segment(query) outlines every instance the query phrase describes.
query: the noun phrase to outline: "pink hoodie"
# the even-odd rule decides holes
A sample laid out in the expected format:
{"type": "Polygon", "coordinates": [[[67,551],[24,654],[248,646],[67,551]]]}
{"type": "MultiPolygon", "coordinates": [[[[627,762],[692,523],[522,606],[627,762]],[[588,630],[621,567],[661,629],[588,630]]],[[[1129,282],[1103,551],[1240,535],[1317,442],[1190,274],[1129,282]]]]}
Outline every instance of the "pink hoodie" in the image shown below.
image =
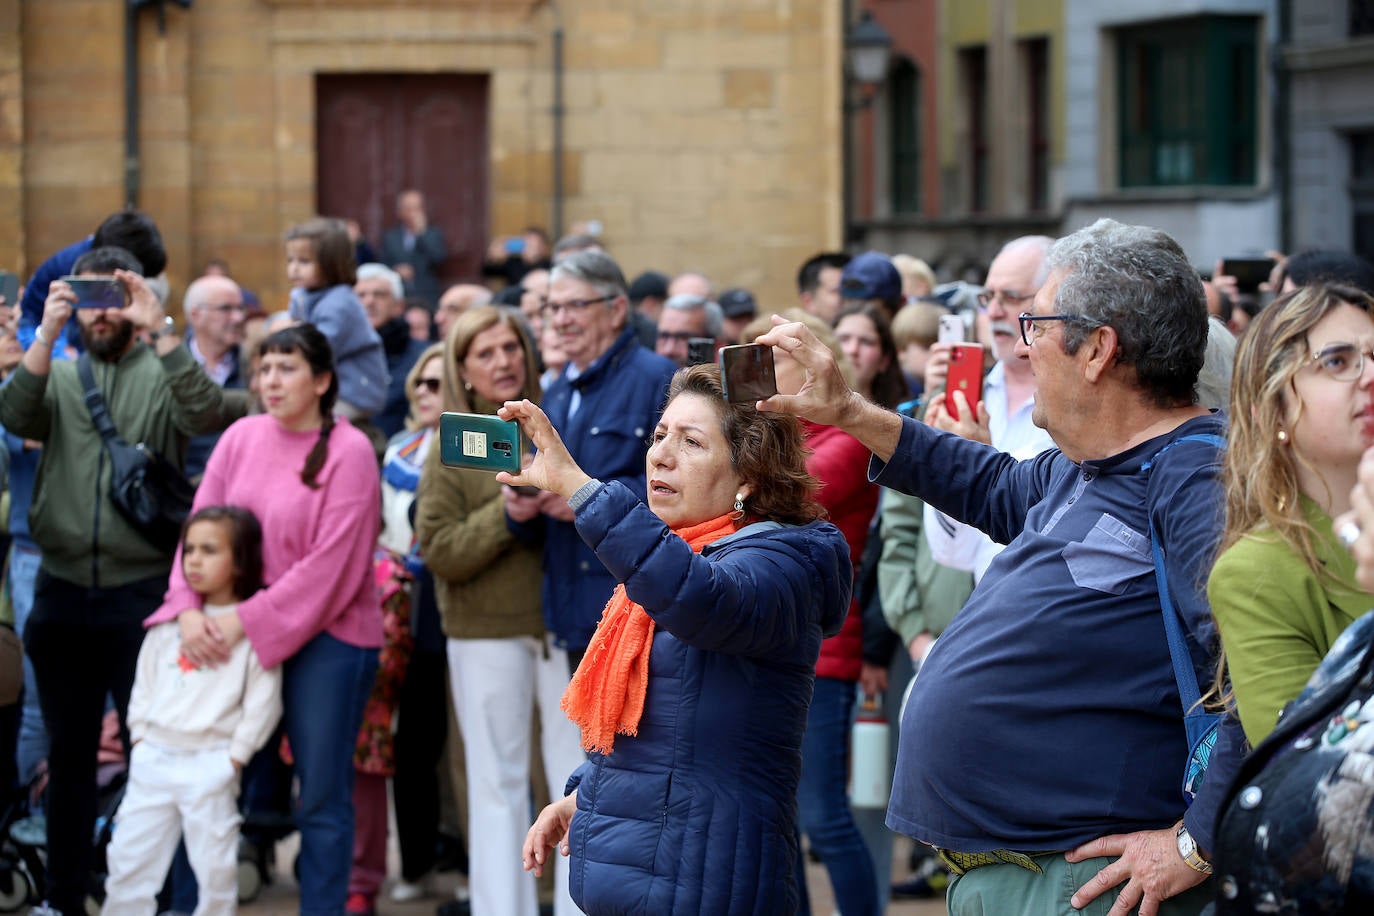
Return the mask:
{"type": "MultiPolygon", "coordinates": [[[[195,498],[194,509],[212,505],[237,505],[254,511],[263,529],[264,579],[269,586],[237,606],[248,639],[266,669],[287,660],[322,630],[350,645],[369,648],[382,646],[381,608],[372,574],[372,558],[380,528],[380,481],[375,454],[367,437],[343,420],[338,420],[330,435],[328,457],[317,479],[318,489],[308,488],[299,476],[319,432],[288,432],[267,414],[240,419],[225,432],[214,449],[195,498]]],[[[184,609],[202,607],[202,599],[184,580],[178,551],[163,606],[145,621],[145,627],[172,620],[184,609]]]]}

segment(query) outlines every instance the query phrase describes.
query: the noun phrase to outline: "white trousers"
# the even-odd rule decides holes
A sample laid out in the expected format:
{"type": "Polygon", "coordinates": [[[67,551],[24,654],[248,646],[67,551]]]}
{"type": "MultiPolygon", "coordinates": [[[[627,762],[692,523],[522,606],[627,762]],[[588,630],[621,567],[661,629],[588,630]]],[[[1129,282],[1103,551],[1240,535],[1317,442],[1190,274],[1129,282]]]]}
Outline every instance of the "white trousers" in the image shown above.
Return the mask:
{"type": "Polygon", "coordinates": [[[241,818],[237,806],[239,780],[226,747],[195,750],[184,750],[154,745],[144,739],[132,749],[126,792],[116,813],[111,843],[107,850],[108,875],[102,916],[155,916],[155,896],[163,886],[179,840],[184,836],[189,859],[200,889],[195,916],[215,916],[237,912],[237,848],[241,818]]]}
{"type": "MultiPolygon", "coordinates": [[[[535,878],[522,869],[521,848],[532,821],[529,760],[532,710],[537,702],[540,716],[542,758],[551,799],[562,798],[567,777],[585,760],[578,731],[558,706],[570,678],[566,653],[530,636],[504,639],[449,639],[447,644],[451,689],[465,748],[469,809],[469,882],[472,912],[486,916],[533,916],[539,911],[535,878]]],[[[580,912],[569,897],[567,860],[555,851],[554,916],[570,916],[580,912]]]]}

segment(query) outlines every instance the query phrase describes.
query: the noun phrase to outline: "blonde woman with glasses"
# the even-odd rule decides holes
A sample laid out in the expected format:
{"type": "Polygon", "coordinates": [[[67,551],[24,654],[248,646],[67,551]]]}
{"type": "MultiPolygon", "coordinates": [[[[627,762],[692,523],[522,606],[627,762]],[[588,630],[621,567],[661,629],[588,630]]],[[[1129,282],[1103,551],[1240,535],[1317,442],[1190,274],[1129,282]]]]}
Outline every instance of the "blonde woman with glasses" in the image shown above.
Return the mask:
{"type": "Polygon", "coordinates": [[[1219,554],[1208,582],[1208,595],[1222,640],[1236,708],[1249,741],[1256,746],[1273,728],[1283,707],[1296,697],[1334,641],[1349,624],[1374,605],[1374,596],[1362,590],[1355,579],[1355,562],[1335,534],[1332,519],[1348,511],[1361,457],[1374,442],[1374,300],[1354,288],[1321,284],[1287,293],[1257,315],[1238,346],[1231,392],[1231,428],[1224,472],[1226,513],[1219,554]]]}

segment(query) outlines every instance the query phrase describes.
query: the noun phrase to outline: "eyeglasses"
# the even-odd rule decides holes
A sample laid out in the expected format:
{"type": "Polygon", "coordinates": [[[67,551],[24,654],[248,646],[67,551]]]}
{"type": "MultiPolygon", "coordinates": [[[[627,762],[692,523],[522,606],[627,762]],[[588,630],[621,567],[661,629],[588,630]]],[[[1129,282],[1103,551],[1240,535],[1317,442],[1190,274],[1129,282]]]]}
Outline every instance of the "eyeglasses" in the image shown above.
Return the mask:
{"type": "Polygon", "coordinates": [[[245,312],[245,306],[241,304],[223,304],[212,306],[202,306],[203,311],[220,313],[245,312]]]}
{"type": "Polygon", "coordinates": [[[436,378],[426,378],[422,377],[416,379],[414,386],[416,393],[426,389],[432,394],[439,393],[441,386],[441,380],[436,378]]]}
{"type": "Polygon", "coordinates": [[[1364,369],[1366,353],[1374,359],[1374,349],[1363,349],[1351,343],[1332,343],[1310,356],[1310,361],[1319,370],[1334,380],[1342,382],[1353,382],[1361,378],[1364,369]]]}
{"type": "Polygon", "coordinates": [[[540,315],[547,318],[555,316],[561,311],[567,311],[571,313],[580,313],[593,305],[612,301],[616,298],[614,294],[591,299],[576,299],[558,303],[547,301],[541,306],[540,315]]]}
{"type": "Polygon", "coordinates": [[[688,343],[694,338],[704,336],[701,334],[696,334],[688,332],[676,332],[658,331],[657,336],[658,341],[669,342],[688,343]]]}
{"type": "Polygon", "coordinates": [[[1074,314],[1033,315],[1023,311],[1018,318],[1021,337],[1026,346],[1031,346],[1033,338],[1037,336],[1033,330],[1035,322],[1048,321],[1070,321],[1095,327],[1100,327],[1101,323],[1082,315],[1074,314]]]}
{"type": "Polygon", "coordinates": [[[982,308],[986,309],[994,299],[1000,299],[1005,305],[1014,306],[1034,298],[1036,292],[1020,293],[1003,290],[985,289],[977,295],[977,301],[982,308]]]}

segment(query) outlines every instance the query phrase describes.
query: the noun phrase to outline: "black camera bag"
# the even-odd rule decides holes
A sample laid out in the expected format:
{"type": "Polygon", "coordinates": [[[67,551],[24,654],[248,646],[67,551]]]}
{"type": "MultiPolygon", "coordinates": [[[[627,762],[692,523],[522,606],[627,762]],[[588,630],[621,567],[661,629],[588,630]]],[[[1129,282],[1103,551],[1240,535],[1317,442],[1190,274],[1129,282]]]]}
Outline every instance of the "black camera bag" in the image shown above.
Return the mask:
{"type": "Polygon", "coordinates": [[[117,432],[94,377],[89,354],[84,354],[77,361],[78,374],[84,389],[84,399],[94,424],[103,441],[112,463],[110,499],[116,509],[151,545],[171,555],[176,549],[184,523],[189,514],[194,496],[194,488],[178,468],[143,443],[130,445],[117,432]]]}

